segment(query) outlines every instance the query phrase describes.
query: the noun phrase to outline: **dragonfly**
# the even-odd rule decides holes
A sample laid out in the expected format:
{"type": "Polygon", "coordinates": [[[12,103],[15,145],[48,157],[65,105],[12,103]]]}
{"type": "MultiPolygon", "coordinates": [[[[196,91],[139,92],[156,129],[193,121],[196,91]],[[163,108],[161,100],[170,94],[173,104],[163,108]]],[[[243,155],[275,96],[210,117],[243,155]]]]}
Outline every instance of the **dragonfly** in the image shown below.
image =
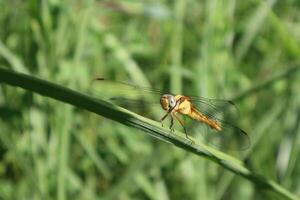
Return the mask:
{"type": "Polygon", "coordinates": [[[223,144],[228,145],[234,141],[238,150],[243,150],[249,148],[250,144],[250,139],[247,133],[236,125],[236,121],[238,120],[240,115],[239,110],[234,102],[230,100],[216,99],[207,98],[199,96],[195,96],[175,94],[168,92],[164,92],[158,89],[139,86],[125,82],[119,81],[114,81],[100,77],[94,79],[100,83],[99,87],[106,85],[114,86],[107,90],[118,88],[119,92],[113,95],[108,99],[115,103],[126,108],[131,107],[136,107],[154,104],[159,104],[165,114],[159,119],[163,126],[164,120],[170,117],[170,122],[169,129],[174,132],[174,119],[178,122],[183,129],[186,138],[192,141],[188,134],[188,132],[184,121],[179,116],[185,116],[193,121],[195,121],[205,130],[206,136],[208,141],[213,141],[212,144],[216,146],[215,144],[223,144]],[[143,104],[140,100],[130,96],[133,93],[140,97],[144,95],[147,96],[154,96],[154,100],[146,100],[143,104]]]}

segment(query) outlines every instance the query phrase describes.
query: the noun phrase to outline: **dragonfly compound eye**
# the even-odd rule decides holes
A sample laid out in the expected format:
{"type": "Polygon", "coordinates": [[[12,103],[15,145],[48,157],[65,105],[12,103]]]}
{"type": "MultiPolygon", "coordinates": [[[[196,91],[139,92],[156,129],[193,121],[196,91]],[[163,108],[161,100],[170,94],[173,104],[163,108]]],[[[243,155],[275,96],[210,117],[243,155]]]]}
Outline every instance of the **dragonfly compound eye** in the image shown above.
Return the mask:
{"type": "Polygon", "coordinates": [[[169,101],[167,96],[165,95],[163,95],[160,100],[161,107],[165,110],[169,110],[169,101]]]}
{"type": "Polygon", "coordinates": [[[168,98],[169,103],[169,107],[172,108],[176,106],[176,102],[173,96],[171,95],[169,95],[168,98]]]}

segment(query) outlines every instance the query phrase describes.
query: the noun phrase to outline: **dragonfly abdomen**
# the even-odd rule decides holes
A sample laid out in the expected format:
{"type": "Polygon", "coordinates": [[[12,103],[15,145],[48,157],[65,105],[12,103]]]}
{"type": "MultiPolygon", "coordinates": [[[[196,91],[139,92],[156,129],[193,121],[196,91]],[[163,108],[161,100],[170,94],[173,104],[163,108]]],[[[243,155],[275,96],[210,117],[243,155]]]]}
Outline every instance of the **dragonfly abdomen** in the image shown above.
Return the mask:
{"type": "Polygon", "coordinates": [[[214,120],[209,118],[197,110],[197,109],[193,107],[192,106],[191,111],[188,115],[190,117],[193,119],[194,119],[202,123],[204,123],[211,127],[211,128],[216,130],[218,131],[222,131],[222,127],[214,120]]]}

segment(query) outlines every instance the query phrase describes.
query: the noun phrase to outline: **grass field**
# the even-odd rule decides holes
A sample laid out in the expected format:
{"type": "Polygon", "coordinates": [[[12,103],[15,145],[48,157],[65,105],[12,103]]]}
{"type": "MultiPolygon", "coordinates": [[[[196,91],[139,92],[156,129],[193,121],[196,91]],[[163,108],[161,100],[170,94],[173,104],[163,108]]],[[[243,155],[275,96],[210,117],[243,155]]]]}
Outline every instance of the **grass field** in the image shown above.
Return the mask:
{"type": "Polygon", "coordinates": [[[300,199],[300,85],[300,2],[293,0],[283,1],[273,0],[263,1],[255,0],[241,1],[233,0],[119,1],[95,1],[91,0],[71,1],[44,0],[40,1],[0,1],[0,199],[103,199],[112,200],[147,199],[152,200],[203,199],[207,200],[230,199],[300,199]],[[251,139],[251,147],[242,151],[219,149],[201,140],[204,133],[186,119],[189,134],[197,142],[191,145],[187,143],[181,127],[176,123],[176,135],[151,120],[159,121],[162,113],[158,105],[154,107],[144,105],[137,110],[125,107],[147,118],[143,118],[105,102],[110,96],[93,79],[101,76],[114,80],[120,80],[140,86],[169,90],[175,93],[234,100],[240,111],[240,117],[234,121],[247,132],[251,139]],[[23,73],[30,76],[23,76],[17,73],[23,73]],[[65,89],[70,88],[78,93],[65,89]],[[98,101],[92,98],[103,99],[98,101]]]}

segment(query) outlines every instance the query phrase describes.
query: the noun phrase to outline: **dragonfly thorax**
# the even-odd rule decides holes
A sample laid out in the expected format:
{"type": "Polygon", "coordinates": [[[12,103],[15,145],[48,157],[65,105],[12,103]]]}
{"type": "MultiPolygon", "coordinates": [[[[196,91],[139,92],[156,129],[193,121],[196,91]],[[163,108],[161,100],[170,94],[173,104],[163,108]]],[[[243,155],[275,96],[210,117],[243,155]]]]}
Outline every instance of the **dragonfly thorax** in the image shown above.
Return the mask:
{"type": "Polygon", "coordinates": [[[160,103],[163,109],[165,110],[169,110],[175,107],[176,105],[176,101],[174,96],[169,94],[166,94],[162,95],[160,99],[160,103]]]}

